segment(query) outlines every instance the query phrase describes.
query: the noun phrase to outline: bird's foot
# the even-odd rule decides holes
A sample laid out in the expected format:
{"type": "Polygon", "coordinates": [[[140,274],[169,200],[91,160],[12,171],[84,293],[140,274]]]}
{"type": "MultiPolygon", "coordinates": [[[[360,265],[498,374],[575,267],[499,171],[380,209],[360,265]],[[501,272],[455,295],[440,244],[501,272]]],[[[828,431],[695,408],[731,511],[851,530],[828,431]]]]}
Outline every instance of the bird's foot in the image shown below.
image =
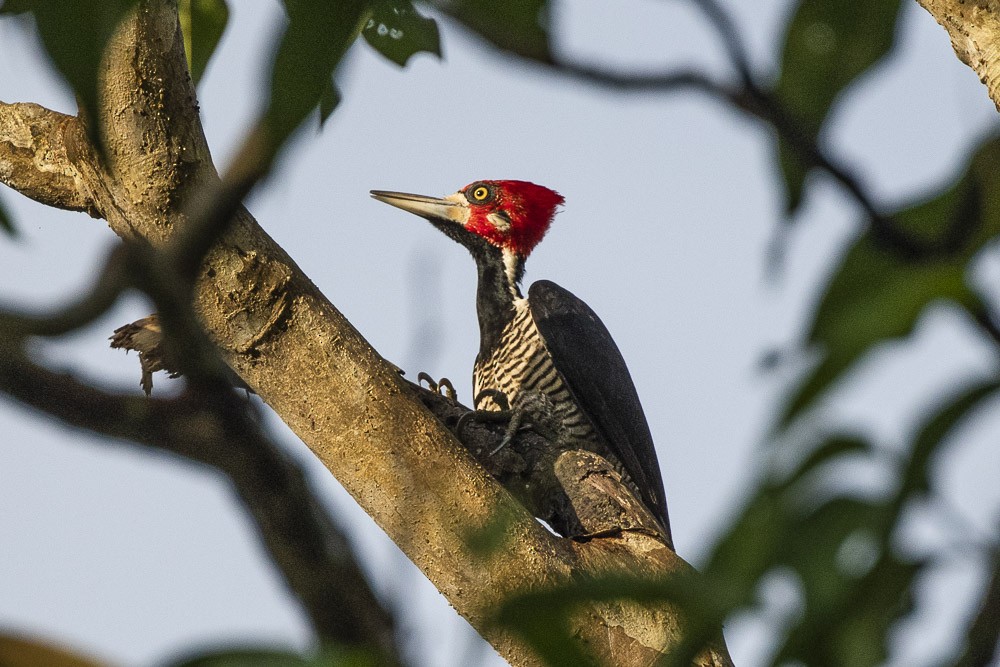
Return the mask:
{"type": "Polygon", "coordinates": [[[508,411],[509,419],[507,423],[507,427],[499,444],[490,452],[490,456],[493,456],[506,446],[513,442],[518,433],[525,429],[531,429],[543,437],[548,438],[547,432],[540,431],[537,426],[534,420],[530,417],[528,409],[523,405],[517,405],[513,409],[508,411]]]}
{"type": "Polygon", "coordinates": [[[417,375],[418,383],[426,382],[429,390],[433,392],[438,393],[453,401],[457,401],[457,394],[451,381],[445,377],[436,381],[427,373],[422,371],[417,375]]]}
{"type": "Polygon", "coordinates": [[[519,431],[523,428],[531,426],[523,423],[524,412],[520,410],[472,410],[462,415],[454,427],[455,434],[461,440],[463,430],[470,422],[491,423],[507,423],[504,434],[499,444],[493,449],[488,452],[488,456],[494,456],[511,443],[519,431]]]}
{"type": "MultiPolygon", "coordinates": [[[[472,421],[483,423],[511,423],[515,413],[510,409],[510,404],[506,396],[502,391],[494,389],[485,389],[478,393],[474,398],[473,404],[477,407],[474,410],[467,412],[460,417],[454,428],[456,436],[461,439],[464,428],[472,421]],[[487,398],[495,405],[498,409],[488,409],[480,407],[487,398]]],[[[498,447],[489,453],[491,455],[498,451],[510,441],[505,433],[504,439],[498,447]]]]}
{"type": "Polygon", "coordinates": [[[548,440],[554,441],[559,432],[548,415],[552,414],[551,401],[543,394],[536,392],[526,392],[516,395],[513,406],[504,392],[494,389],[487,389],[480,392],[475,398],[477,409],[462,416],[456,426],[456,433],[460,436],[461,430],[469,420],[507,424],[504,435],[497,447],[490,451],[488,455],[493,456],[512,443],[519,432],[525,429],[531,429],[548,440]],[[484,409],[479,407],[485,399],[489,399],[499,409],[484,409]]]}

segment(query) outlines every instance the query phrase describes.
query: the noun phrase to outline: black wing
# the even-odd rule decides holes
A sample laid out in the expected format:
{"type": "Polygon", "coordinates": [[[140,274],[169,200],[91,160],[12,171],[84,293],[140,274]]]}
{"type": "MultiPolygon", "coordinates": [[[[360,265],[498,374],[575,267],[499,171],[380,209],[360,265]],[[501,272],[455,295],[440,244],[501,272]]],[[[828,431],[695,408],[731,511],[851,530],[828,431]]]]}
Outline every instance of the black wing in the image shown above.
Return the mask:
{"type": "Polygon", "coordinates": [[[634,385],[621,353],[605,326],[589,306],[566,290],[551,282],[542,280],[532,284],[529,290],[529,306],[535,324],[543,338],[556,368],[573,396],[639,488],[643,501],[661,522],[669,539],[670,532],[666,501],[659,467],[651,434],[634,385]]]}

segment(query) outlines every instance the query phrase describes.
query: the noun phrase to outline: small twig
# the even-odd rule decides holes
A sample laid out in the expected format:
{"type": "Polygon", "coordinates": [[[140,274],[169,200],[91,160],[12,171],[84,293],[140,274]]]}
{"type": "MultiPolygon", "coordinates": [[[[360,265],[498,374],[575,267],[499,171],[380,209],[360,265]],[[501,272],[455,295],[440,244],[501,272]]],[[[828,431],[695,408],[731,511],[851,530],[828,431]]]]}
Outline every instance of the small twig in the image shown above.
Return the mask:
{"type": "Polygon", "coordinates": [[[920,243],[900,228],[893,218],[884,214],[856,176],[826,153],[818,144],[814,137],[809,136],[772,94],[759,88],[748,78],[741,87],[730,88],[695,70],[679,70],[656,74],[631,74],[610,71],[593,66],[564,61],[553,63],[541,63],[551,70],[590,84],[620,91],[658,93],[671,93],[686,89],[701,92],[715,99],[725,101],[774,127],[805,164],[823,169],[842,185],[866,214],[878,239],[885,245],[912,259],[923,258],[940,252],[937,242],[920,243]]]}
{"type": "Polygon", "coordinates": [[[97,279],[89,292],[75,302],[52,314],[42,315],[9,311],[0,311],[0,329],[5,337],[22,337],[31,335],[44,336],[57,336],[65,334],[88,324],[99,317],[114,305],[121,293],[130,283],[126,268],[126,250],[122,247],[117,247],[108,257],[97,279]]]}
{"type": "MultiPolygon", "coordinates": [[[[703,93],[714,99],[723,101],[772,125],[806,164],[824,169],[848,191],[871,220],[874,227],[885,230],[885,237],[912,252],[921,252],[876,206],[873,199],[853,174],[825,153],[814,138],[808,135],[773,95],[757,86],[748,72],[741,74],[742,86],[731,87],[714,80],[703,72],[692,69],[672,70],[660,73],[634,74],[609,70],[592,65],[563,60],[554,62],[537,61],[529,55],[509,52],[542,66],[550,71],[591,85],[623,92],[670,93],[693,90],[703,93]]],[[[721,9],[711,4],[715,12],[723,13],[721,9]]],[[[722,23],[732,30],[731,23],[727,20],[722,23]]],[[[733,63],[740,70],[742,60],[733,63]]]]}
{"type": "Polygon", "coordinates": [[[694,0],[694,2],[702,11],[718,33],[737,73],[745,86],[753,86],[753,80],[751,64],[748,52],[739,36],[739,32],[734,22],[730,16],[716,0],[694,0]]]}
{"type": "Polygon", "coordinates": [[[561,76],[566,76],[590,85],[622,92],[671,93],[687,90],[694,90],[727,103],[771,125],[806,166],[823,169],[846,190],[864,212],[870,223],[876,242],[906,259],[913,261],[937,257],[952,251],[956,242],[960,242],[969,226],[957,218],[951,229],[942,238],[925,240],[915,237],[900,226],[897,220],[885,213],[854,173],[829,155],[820,145],[814,132],[807,131],[804,124],[796,119],[773,93],[760,87],[755,81],[747,51],[730,16],[716,0],[692,0],[703,12],[720,36],[731,61],[739,76],[740,84],[734,87],[728,86],[695,69],[680,69],[657,73],[637,74],[613,71],[593,65],[562,59],[543,59],[535,54],[508,49],[503,51],[561,76]]]}
{"type": "Polygon", "coordinates": [[[671,93],[686,90],[695,90],[723,100],[731,100],[738,99],[740,93],[713,80],[706,74],[694,69],[680,69],[657,73],[634,74],[614,71],[591,65],[569,61],[560,61],[552,63],[534,61],[551,71],[563,76],[568,76],[587,84],[620,92],[671,93]]]}
{"type": "Polygon", "coordinates": [[[156,305],[158,317],[162,326],[165,357],[175,360],[178,365],[177,371],[184,374],[190,382],[203,388],[223,392],[230,387],[228,368],[221,359],[217,349],[203,330],[193,308],[190,294],[193,284],[181,279],[170,256],[142,242],[127,243],[128,271],[137,287],[147,294],[156,305]]]}

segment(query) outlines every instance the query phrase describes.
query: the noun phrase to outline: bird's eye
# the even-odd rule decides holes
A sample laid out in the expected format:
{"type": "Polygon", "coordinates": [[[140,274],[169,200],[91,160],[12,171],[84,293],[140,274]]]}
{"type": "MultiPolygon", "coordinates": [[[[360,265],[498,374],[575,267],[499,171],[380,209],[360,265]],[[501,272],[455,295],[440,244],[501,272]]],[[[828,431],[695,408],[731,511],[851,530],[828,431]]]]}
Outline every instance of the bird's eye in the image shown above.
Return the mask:
{"type": "Polygon", "coordinates": [[[492,199],[494,195],[492,188],[484,184],[475,184],[467,189],[467,196],[473,203],[485,203],[492,199]]]}

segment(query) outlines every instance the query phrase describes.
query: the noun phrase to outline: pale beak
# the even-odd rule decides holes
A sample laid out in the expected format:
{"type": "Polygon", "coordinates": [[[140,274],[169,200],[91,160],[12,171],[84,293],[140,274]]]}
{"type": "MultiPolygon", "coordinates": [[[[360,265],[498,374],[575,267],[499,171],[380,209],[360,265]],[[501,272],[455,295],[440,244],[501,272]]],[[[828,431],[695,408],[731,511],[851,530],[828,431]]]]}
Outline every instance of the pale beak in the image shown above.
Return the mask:
{"type": "Polygon", "coordinates": [[[369,192],[373,198],[419,216],[432,220],[446,220],[464,225],[468,220],[470,213],[467,202],[461,194],[457,193],[446,198],[438,198],[406,193],[376,190],[369,192]]]}

